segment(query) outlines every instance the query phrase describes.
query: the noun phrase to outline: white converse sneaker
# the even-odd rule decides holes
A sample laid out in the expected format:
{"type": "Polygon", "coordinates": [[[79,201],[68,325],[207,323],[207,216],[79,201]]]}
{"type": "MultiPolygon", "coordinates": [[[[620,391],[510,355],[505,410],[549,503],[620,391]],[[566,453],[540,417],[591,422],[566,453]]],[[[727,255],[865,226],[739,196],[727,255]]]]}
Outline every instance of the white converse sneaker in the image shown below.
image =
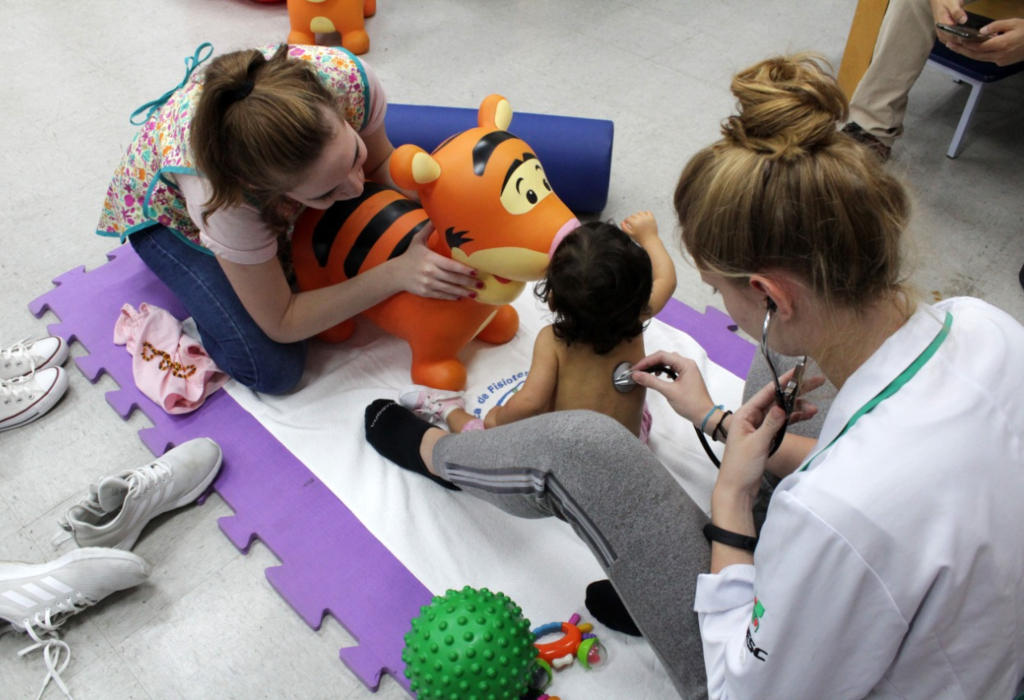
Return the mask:
{"type": "Polygon", "coordinates": [[[54,680],[65,695],[71,696],[60,675],[70,662],[70,648],[58,636],[57,629],[72,615],[98,602],[111,593],[136,586],[148,578],[152,567],[143,559],[131,553],[108,549],[91,548],[72,551],[46,564],[36,565],[14,562],[0,562],[0,620],[8,623],[0,632],[24,632],[35,642],[18,653],[20,657],[42,648],[47,671],[39,697],[43,694],[50,681],[54,680]]]}
{"type": "Polygon", "coordinates": [[[0,349],[0,380],[8,380],[32,374],[33,372],[62,365],[67,359],[69,352],[68,344],[61,338],[51,336],[36,340],[23,340],[6,349],[0,349]]]}
{"type": "Polygon", "coordinates": [[[398,403],[420,416],[441,427],[447,429],[445,422],[448,415],[455,409],[465,410],[465,404],[461,394],[457,392],[450,392],[419,385],[410,385],[402,389],[398,398],[398,403]]]}
{"type": "Polygon", "coordinates": [[[215,477],[222,463],[222,453],[218,444],[207,438],[198,438],[177,446],[152,462],[136,469],[105,477],[90,487],[90,496],[68,509],[58,523],[67,533],[59,533],[53,540],[55,545],[72,537],[80,547],[110,547],[125,550],[131,549],[146,524],[154,517],[192,502],[204,493],[215,477]]]}
{"type": "Polygon", "coordinates": [[[66,392],[68,385],[68,374],[59,367],[52,367],[10,380],[0,380],[0,432],[15,428],[28,423],[40,417],[52,408],[66,392]]]}

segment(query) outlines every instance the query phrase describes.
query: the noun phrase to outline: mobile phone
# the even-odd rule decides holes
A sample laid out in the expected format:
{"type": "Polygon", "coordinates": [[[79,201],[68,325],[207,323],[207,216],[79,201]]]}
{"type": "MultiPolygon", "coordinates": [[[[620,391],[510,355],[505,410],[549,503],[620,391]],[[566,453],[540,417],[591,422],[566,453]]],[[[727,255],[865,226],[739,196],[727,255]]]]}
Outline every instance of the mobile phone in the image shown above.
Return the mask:
{"type": "Polygon", "coordinates": [[[980,30],[972,27],[961,25],[950,25],[940,23],[936,24],[937,29],[952,35],[966,42],[984,42],[990,37],[980,33],[980,30]]]}

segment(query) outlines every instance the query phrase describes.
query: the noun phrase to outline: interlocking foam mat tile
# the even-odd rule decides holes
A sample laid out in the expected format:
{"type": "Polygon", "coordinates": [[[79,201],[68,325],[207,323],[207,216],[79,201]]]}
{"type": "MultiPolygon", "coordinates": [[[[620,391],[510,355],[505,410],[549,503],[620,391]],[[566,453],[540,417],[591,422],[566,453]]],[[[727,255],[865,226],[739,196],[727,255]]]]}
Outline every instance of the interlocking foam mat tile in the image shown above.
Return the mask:
{"type": "MultiPolygon", "coordinates": [[[[433,595],[299,459],[283,446],[224,390],[213,394],[200,410],[188,415],[169,416],[137,389],[133,379],[130,353],[113,343],[113,328],[123,303],[159,305],[181,319],[188,315],[171,293],[148,269],[128,245],[108,253],[108,263],[88,272],[81,266],[54,279],[55,287],[28,305],[37,318],[50,309],[61,321],[49,326],[50,333],[81,344],[89,354],[76,358],[77,365],[92,383],[105,372],[121,387],[105,396],[116,412],[125,419],[137,408],[154,424],[139,435],[155,456],[194,437],[211,437],[222,446],[225,463],[213,487],[236,513],[219,521],[221,529],[242,552],[258,537],[283,563],[265,572],[272,585],[314,630],[319,628],[325,614],[333,615],[359,641],[357,646],[340,649],[340,658],[368,688],[377,689],[382,673],[389,673],[408,690],[400,656],[409,622],[433,595]]],[[[704,315],[673,299],[658,318],[692,336],[706,349],[709,358],[738,376],[745,377],[756,348],[732,332],[728,316],[710,307],[704,315]]]]}

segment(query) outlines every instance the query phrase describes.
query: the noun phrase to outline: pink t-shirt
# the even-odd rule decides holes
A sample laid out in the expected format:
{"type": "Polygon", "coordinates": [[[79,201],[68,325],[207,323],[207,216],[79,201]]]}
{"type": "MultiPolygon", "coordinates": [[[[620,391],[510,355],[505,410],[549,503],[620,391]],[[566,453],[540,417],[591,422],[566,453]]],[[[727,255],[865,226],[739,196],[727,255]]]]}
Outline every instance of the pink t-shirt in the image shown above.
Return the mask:
{"type": "MultiPolygon", "coordinates": [[[[247,204],[234,208],[217,210],[203,222],[203,206],[210,198],[212,191],[208,180],[197,175],[175,174],[174,178],[185,199],[189,216],[199,229],[201,242],[217,256],[238,264],[258,264],[275,258],[278,250],[277,235],[263,219],[254,205],[247,204]]],[[[379,79],[369,65],[361,61],[366,77],[371,101],[365,128],[358,133],[365,136],[373,133],[383,125],[387,100],[379,79]]]]}

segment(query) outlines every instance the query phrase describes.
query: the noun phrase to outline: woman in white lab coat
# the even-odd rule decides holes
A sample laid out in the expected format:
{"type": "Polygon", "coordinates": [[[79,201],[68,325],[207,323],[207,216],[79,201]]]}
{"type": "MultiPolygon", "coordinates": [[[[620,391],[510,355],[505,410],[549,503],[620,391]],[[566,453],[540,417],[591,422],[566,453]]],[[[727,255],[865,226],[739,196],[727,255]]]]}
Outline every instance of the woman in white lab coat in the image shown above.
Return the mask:
{"type": "Polygon", "coordinates": [[[611,422],[589,412],[554,414],[466,437],[431,429],[389,402],[374,402],[367,411],[367,436],[380,452],[403,467],[427,473],[525,518],[552,515],[567,520],[594,551],[626,609],[663,662],[681,695],[721,698],[1011,698],[1024,673],[1024,329],[1009,315],[977,299],[960,298],[924,305],[904,285],[900,247],[911,209],[905,188],[865,149],[835,128],[847,116],[847,99],[812,55],[772,58],[737,74],[731,85],[740,109],[723,123],[723,138],[695,155],[683,170],[674,198],[685,247],[705,282],[719,291],[732,318],[767,351],[813,358],[838,390],[817,442],[780,434],[786,424],[814,413],[797,396],[822,381],[787,372],[730,415],[710,397],[693,362],[668,351],[654,354],[636,366],[667,365],[678,376],[672,383],[637,370],[634,380],[664,395],[679,414],[726,444],[708,521],[645,447],[611,422]],[[752,507],[766,469],[781,477],[758,536],[752,507]]]}

